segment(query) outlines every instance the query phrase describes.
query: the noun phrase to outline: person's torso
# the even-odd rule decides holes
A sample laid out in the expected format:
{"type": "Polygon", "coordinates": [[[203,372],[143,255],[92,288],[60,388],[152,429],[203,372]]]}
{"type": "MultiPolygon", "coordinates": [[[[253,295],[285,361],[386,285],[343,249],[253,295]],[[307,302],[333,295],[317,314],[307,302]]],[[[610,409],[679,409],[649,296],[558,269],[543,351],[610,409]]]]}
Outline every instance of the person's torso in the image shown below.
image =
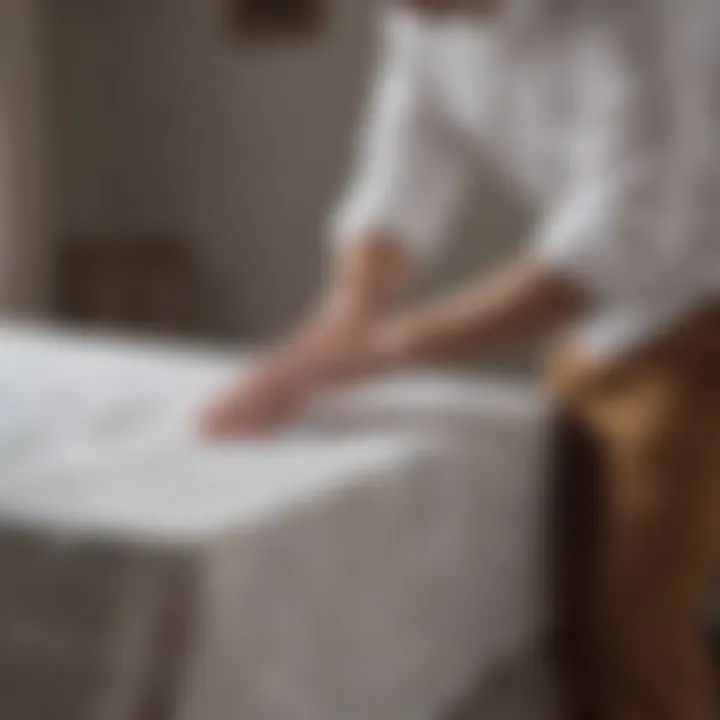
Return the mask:
{"type": "Polygon", "coordinates": [[[426,55],[433,92],[452,133],[484,162],[491,161],[499,171],[510,176],[518,188],[532,200],[539,203],[559,190],[563,173],[564,144],[563,125],[569,121],[568,92],[572,82],[561,60],[563,49],[548,38],[537,39],[525,48],[518,48],[490,24],[457,22],[434,27],[426,39],[426,55]]]}
{"type": "MultiPolygon", "coordinates": [[[[481,162],[493,163],[542,214],[573,189],[575,157],[580,148],[593,141],[593,129],[583,122],[582,98],[590,83],[597,92],[616,93],[617,78],[607,75],[600,63],[595,65],[592,44],[596,37],[592,19],[577,18],[571,22],[534,24],[509,30],[488,20],[474,22],[464,19],[426,24],[423,29],[424,55],[435,100],[451,133],[481,162]]],[[[603,307],[575,333],[593,354],[611,356],[657,332],[692,310],[707,295],[720,295],[720,139],[720,52],[707,40],[708,30],[693,26],[692,17],[709,17],[700,13],[687,15],[680,6],[677,15],[669,11],[656,26],[667,33],[665,60],[669,77],[665,88],[666,100],[676,118],[676,149],[680,206],[660,223],[677,222],[677,237],[694,248],[687,258],[698,278],[687,292],[677,291],[649,301],[647,305],[603,307]],[[707,72],[714,58],[717,62],[717,72],[707,72]],[[692,167],[684,175],[681,166],[692,167]]],[[[706,0],[687,0],[696,5],[706,0]]]]}

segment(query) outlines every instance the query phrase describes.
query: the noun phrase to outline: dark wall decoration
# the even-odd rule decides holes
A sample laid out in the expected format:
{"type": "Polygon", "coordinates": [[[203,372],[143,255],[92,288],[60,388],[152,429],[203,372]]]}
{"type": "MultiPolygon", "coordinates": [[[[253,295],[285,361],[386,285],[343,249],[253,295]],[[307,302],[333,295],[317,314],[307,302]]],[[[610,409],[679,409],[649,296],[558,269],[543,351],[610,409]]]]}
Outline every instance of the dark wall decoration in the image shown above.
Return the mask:
{"type": "Polygon", "coordinates": [[[327,10],[327,0],[227,0],[230,4],[231,19],[234,30],[242,37],[265,39],[312,36],[321,30],[327,10]]]}

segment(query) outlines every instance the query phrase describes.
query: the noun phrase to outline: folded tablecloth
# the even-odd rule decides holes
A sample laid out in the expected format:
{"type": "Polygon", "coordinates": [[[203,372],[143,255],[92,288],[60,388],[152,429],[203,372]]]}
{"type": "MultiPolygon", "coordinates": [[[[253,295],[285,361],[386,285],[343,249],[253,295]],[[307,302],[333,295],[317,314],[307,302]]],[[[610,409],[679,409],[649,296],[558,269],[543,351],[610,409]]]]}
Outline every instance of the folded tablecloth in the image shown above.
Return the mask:
{"type": "Polygon", "coordinates": [[[509,382],[430,375],[397,376],[348,391],[313,409],[298,425],[273,440],[209,447],[194,438],[192,417],[199,401],[236,371],[237,360],[229,354],[143,346],[113,339],[85,339],[47,330],[5,325],[0,331],[0,717],[22,720],[411,720],[434,718],[474,675],[533,640],[543,628],[543,468],[545,408],[533,390],[509,382]]]}

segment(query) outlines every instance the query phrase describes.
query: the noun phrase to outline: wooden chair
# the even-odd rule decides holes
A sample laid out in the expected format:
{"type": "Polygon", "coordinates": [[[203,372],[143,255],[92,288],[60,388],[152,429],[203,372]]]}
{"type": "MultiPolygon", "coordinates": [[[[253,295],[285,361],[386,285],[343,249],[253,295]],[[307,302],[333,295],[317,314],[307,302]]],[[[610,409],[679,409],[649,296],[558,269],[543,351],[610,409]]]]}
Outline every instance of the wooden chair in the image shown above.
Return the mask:
{"type": "Polygon", "coordinates": [[[67,242],[60,251],[56,269],[56,305],[60,319],[73,323],[119,327],[139,331],[178,335],[199,332],[200,286],[196,261],[190,252],[180,243],[164,238],[143,238],[110,240],[97,238],[67,242]]]}

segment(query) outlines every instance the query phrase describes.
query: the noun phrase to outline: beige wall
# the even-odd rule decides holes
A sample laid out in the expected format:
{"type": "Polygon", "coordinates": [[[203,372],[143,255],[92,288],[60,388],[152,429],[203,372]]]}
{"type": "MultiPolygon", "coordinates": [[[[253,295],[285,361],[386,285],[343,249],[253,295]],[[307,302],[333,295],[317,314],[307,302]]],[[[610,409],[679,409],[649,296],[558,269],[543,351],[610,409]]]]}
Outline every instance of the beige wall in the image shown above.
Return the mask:
{"type": "Polygon", "coordinates": [[[48,273],[50,249],[50,229],[45,125],[43,43],[38,5],[32,0],[1,0],[0,5],[0,309],[25,312],[40,312],[46,307],[48,296],[48,273]]]}
{"type": "MultiPolygon", "coordinates": [[[[375,13],[370,0],[334,0],[329,30],[320,40],[261,47],[247,47],[223,28],[222,0],[73,0],[68,4],[56,3],[54,50],[56,117],[64,231],[171,230],[192,240],[201,254],[209,289],[209,311],[215,331],[253,336],[284,326],[311,296],[318,283],[322,262],[322,224],[328,208],[341,189],[371,56],[375,13]]],[[[459,241],[430,284],[452,279],[469,268],[488,265],[509,251],[521,235],[526,218],[521,209],[496,187],[481,182],[467,218],[459,224],[459,241]]]]}

